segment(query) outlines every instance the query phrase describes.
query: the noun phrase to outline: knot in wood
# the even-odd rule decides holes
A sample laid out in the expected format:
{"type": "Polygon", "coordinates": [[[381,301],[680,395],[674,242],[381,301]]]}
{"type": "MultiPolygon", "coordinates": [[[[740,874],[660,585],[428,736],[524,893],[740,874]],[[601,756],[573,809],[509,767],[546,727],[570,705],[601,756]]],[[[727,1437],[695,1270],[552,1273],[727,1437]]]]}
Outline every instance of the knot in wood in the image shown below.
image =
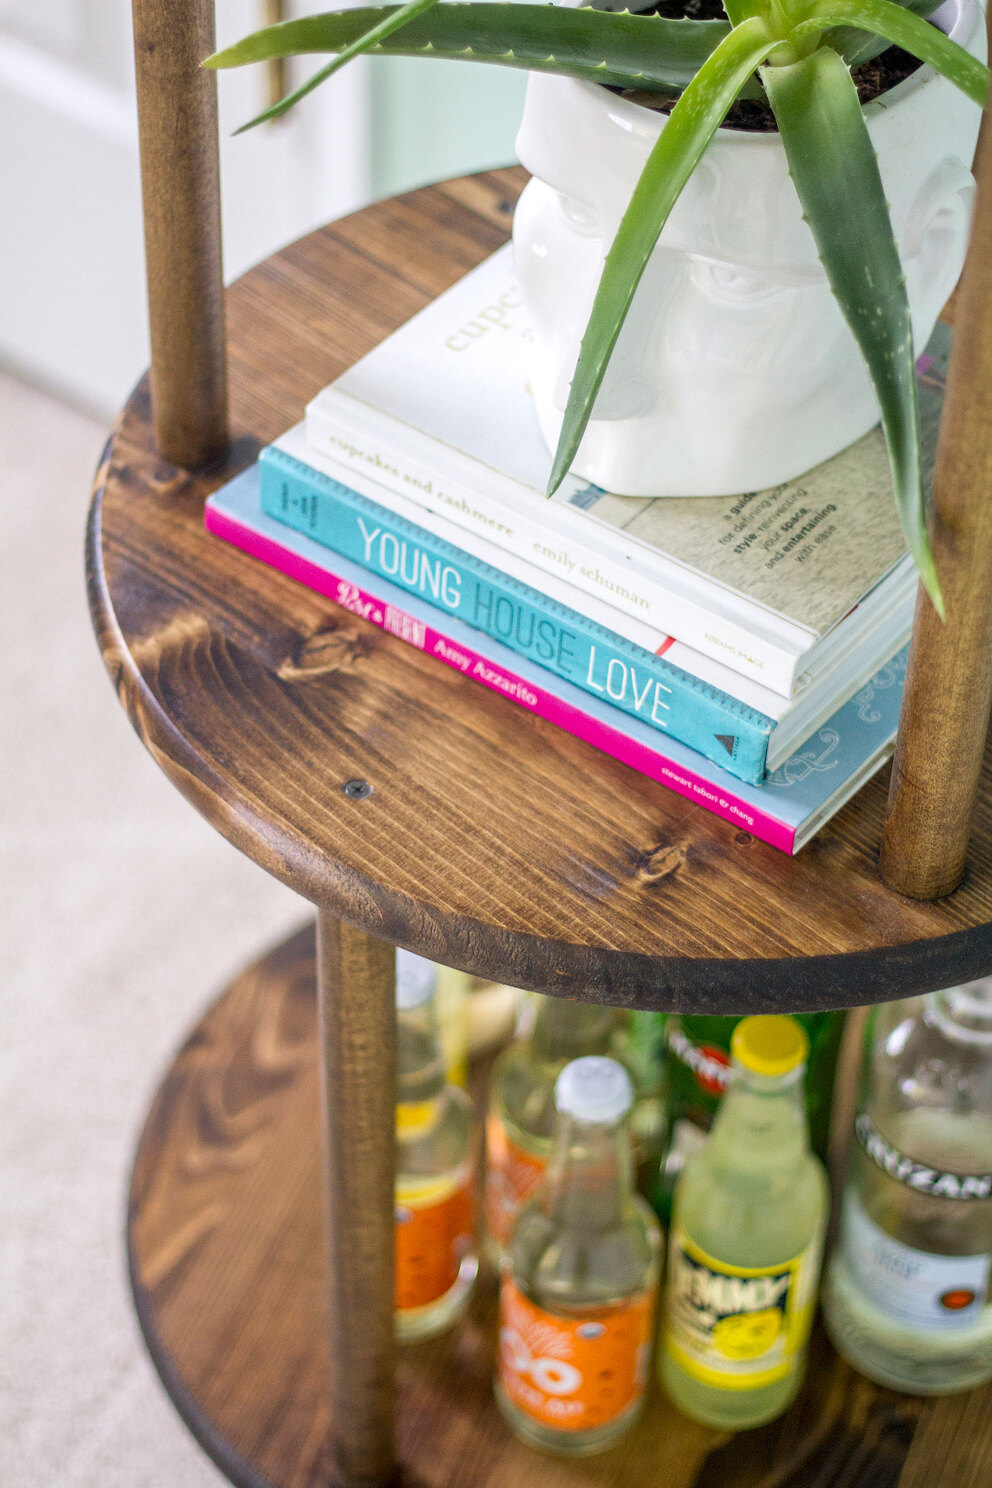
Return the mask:
{"type": "Polygon", "coordinates": [[[279,677],[284,680],[301,680],[335,671],[352,672],[363,653],[362,643],[355,632],[332,627],[313,634],[304,641],[293,658],[286,660],[279,668],[279,677]]]}
{"type": "Polygon", "coordinates": [[[684,844],[664,844],[645,854],[639,866],[637,876],[641,883],[653,883],[672,876],[679,870],[686,860],[686,850],[684,844]]]}

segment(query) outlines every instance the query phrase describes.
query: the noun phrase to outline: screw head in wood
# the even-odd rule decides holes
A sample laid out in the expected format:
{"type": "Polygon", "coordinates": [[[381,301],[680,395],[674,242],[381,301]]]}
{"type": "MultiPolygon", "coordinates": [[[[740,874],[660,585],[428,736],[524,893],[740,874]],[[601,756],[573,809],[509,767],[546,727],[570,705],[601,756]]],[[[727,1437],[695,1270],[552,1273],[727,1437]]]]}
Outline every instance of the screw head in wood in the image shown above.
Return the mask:
{"type": "Polygon", "coordinates": [[[342,788],[345,794],[351,799],[360,800],[369,797],[373,792],[373,784],[361,779],[353,779],[346,782],[342,788]]]}

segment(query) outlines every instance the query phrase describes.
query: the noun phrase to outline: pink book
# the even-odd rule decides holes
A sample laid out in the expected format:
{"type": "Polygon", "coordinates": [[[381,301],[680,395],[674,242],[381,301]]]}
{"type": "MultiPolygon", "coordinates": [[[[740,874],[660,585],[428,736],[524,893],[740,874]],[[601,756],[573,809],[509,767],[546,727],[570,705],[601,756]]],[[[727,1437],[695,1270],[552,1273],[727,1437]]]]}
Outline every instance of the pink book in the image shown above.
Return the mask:
{"type": "Polygon", "coordinates": [[[443,615],[443,631],[434,626],[440,612],[326,547],[261,512],[257,469],[254,465],[209,497],[204,513],[207,530],[389,633],[414,646],[645,775],[787,853],[795,853],[891,755],[905,674],[906,650],[899,653],[784,764],[759,786],[747,785],[694,751],[555,676],[549,689],[549,673],[451,615],[443,615]]]}

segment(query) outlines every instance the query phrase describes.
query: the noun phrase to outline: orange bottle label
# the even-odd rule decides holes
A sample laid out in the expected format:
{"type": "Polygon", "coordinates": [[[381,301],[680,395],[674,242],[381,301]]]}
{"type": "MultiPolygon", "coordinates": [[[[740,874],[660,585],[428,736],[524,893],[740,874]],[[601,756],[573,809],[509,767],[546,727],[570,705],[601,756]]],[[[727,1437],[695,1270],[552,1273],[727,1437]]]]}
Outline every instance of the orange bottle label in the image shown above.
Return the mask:
{"type": "Polygon", "coordinates": [[[485,1217],[488,1234],[502,1246],[509,1240],[514,1220],[520,1207],[539,1187],[546,1169],[546,1158],[527,1152],[511,1140],[502,1121],[497,1116],[490,1114],[486,1123],[485,1217]]]}
{"type": "Polygon", "coordinates": [[[401,1311],[423,1307],[439,1299],[455,1284],[463,1258],[471,1248],[473,1235],[473,1204],[471,1174],[467,1171],[454,1177],[397,1183],[395,1201],[395,1307],[401,1311]]]}
{"type": "Polygon", "coordinates": [[[538,1308],[507,1278],[501,1288],[498,1373],[502,1388],[512,1402],[539,1424],[566,1431],[583,1431],[603,1427],[616,1419],[640,1398],[647,1384],[655,1289],[617,1307],[578,1319],[562,1318],[538,1308]]]}

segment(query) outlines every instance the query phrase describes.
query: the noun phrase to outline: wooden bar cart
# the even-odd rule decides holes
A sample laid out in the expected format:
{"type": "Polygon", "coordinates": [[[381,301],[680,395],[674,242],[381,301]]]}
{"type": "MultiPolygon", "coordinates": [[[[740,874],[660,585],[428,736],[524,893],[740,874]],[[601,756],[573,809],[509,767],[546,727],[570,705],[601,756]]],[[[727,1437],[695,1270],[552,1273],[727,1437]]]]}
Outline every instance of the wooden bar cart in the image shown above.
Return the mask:
{"type": "Polygon", "coordinates": [[[876,778],[795,860],[765,846],[204,533],[202,500],[293,422],[310,396],[506,239],[522,172],[497,171],[388,200],[310,235],[253,270],[226,293],[228,385],[225,376],[213,79],[196,71],[213,38],[207,0],[134,0],[153,343],[153,370],[126,405],[98,473],[89,530],[89,597],[105,660],[134,728],[174,784],[227,839],[318,907],[316,922],[241,975],[199,1023],[169,1070],[146,1123],[135,1165],[127,1230],[132,1283],[143,1331],[165,1384],[187,1423],[232,1482],[247,1488],[346,1488],[622,1484],[680,1488],[986,1488],[992,1481],[992,1388],[924,1403],[869,1385],[839,1360],[820,1336],[802,1397],[779,1423],[737,1438],[692,1425],[659,1398],[624,1443],[601,1457],[569,1464],[537,1455],[510,1439],[491,1402],[494,1287],[483,1281],[466,1320],[444,1338],[396,1350],[392,1322],[393,944],[501,982],[627,1007],[733,1013],[855,1006],[951,984],[992,971],[992,759],[984,751],[992,671],[989,479],[992,462],[992,202],[992,151],[962,296],[937,489],[936,545],[952,620],[941,629],[921,604],[885,851],[886,887],[876,864],[886,822],[886,779],[876,778]]]}

